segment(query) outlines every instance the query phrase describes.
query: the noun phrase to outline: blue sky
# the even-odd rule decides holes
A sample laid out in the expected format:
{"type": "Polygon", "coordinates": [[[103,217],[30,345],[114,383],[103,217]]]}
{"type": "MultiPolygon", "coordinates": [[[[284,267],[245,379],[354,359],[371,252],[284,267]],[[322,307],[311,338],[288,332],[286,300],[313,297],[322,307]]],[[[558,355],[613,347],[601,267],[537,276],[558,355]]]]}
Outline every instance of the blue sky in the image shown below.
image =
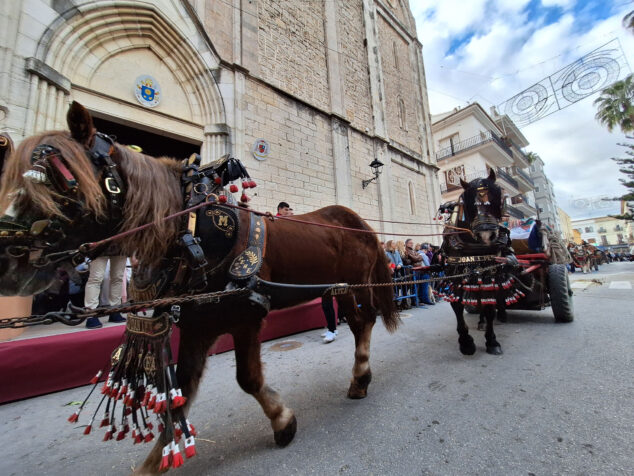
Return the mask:
{"type": "MultiPolygon", "coordinates": [[[[622,27],[621,18],[634,8],[634,1],[616,0],[410,0],[410,6],[416,19],[418,36],[422,43],[432,115],[477,101],[488,111],[491,106],[499,104],[614,38],[619,38],[630,66],[634,65],[634,36],[622,27]]],[[[609,133],[594,120],[593,95],[521,129],[531,144],[526,149],[538,153],[546,164],[546,171],[554,184],[559,206],[572,213],[578,214],[573,205],[577,197],[621,194],[623,189],[618,181],[621,175],[610,157],[622,155],[622,149],[616,144],[624,139],[620,132],[609,133]]]]}

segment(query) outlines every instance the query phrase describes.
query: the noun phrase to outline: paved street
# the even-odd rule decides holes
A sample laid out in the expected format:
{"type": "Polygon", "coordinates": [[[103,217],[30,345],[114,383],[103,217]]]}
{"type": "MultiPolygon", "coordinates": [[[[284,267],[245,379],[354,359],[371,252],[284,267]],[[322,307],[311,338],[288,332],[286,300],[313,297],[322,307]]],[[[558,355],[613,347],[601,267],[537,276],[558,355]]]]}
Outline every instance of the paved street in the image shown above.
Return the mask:
{"type": "MultiPolygon", "coordinates": [[[[211,357],[198,399],[189,417],[199,430],[198,455],[173,474],[194,475],[285,475],[289,474],[346,475],[547,475],[558,474],[609,475],[634,473],[634,371],[634,307],[634,263],[604,264],[600,273],[574,274],[576,319],[572,324],[555,324],[550,309],[540,312],[511,312],[508,324],[498,324],[496,330],[505,353],[498,358],[484,353],[484,334],[475,330],[476,315],[469,318],[479,352],[470,358],[459,354],[453,314],[447,303],[407,312],[397,333],[390,336],[379,323],[374,332],[371,361],[374,377],[367,399],[359,401],[345,399],[353,353],[353,337],[345,325],[340,328],[340,337],[330,345],[321,344],[319,329],[277,341],[294,341],[302,344],[294,350],[276,351],[271,348],[276,342],[264,343],[263,350],[267,378],[296,412],[299,430],[293,443],[284,449],[276,448],[269,425],[256,402],[240,390],[234,378],[234,361],[232,353],[211,357]]],[[[83,388],[0,406],[0,475],[124,475],[141,462],[150,447],[132,445],[130,441],[101,443],[102,430],[86,437],[65,420],[75,408],[63,406],[86,395],[83,388]]],[[[81,356],[68,356],[69,365],[81,356]]]]}

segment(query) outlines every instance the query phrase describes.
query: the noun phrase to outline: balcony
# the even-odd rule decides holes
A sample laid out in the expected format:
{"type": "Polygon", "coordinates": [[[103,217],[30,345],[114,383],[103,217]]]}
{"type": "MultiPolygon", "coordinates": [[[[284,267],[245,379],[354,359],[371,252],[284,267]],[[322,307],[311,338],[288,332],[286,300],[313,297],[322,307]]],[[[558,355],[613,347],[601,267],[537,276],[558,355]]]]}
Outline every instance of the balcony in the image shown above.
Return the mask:
{"type": "Polygon", "coordinates": [[[504,166],[511,165],[513,158],[513,153],[511,149],[501,138],[491,131],[486,131],[478,135],[453,144],[436,152],[436,160],[439,162],[446,159],[463,153],[469,151],[480,149],[482,155],[498,166],[504,166]],[[489,148],[483,147],[489,144],[494,147],[489,148]]]}
{"type": "Polygon", "coordinates": [[[505,181],[516,189],[519,189],[519,185],[518,181],[513,178],[512,176],[500,168],[498,167],[496,171],[496,174],[498,178],[500,178],[505,181]]]}
{"type": "Polygon", "coordinates": [[[522,194],[519,194],[511,198],[511,203],[520,211],[526,216],[533,216],[537,214],[535,203],[527,196],[522,194]]]}
{"type": "Polygon", "coordinates": [[[523,212],[514,206],[506,204],[504,209],[509,216],[519,219],[521,219],[525,218],[525,216],[523,212]]]}
{"type": "Polygon", "coordinates": [[[512,169],[512,173],[519,183],[519,190],[522,192],[526,192],[534,189],[534,181],[525,171],[515,165],[512,169]]]}
{"type": "Polygon", "coordinates": [[[519,162],[520,167],[524,168],[529,166],[530,165],[530,161],[527,155],[513,142],[511,142],[513,146],[516,157],[519,162]]]}

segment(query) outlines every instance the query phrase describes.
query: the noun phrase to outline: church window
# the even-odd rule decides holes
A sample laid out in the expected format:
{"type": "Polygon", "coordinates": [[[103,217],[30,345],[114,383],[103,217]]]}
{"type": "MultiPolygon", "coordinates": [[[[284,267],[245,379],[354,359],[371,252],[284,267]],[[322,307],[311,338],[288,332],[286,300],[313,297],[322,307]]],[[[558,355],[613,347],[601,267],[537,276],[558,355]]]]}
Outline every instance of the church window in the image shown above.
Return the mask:
{"type": "Polygon", "coordinates": [[[409,195],[410,209],[410,214],[415,216],[416,212],[416,203],[415,190],[414,185],[412,181],[409,181],[408,186],[409,195]]]}
{"type": "Polygon", "coordinates": [[[394,62],[394,66],[397,71],[399,70],[398,54],[398,50],[396,41],[393,41],[393,52],[394,62]]]}
{"type": "Polygon", "coordinates": [[[406,113],[405,104],[402,98],[400,96],[398,99],[398,111],[399,127],[404,130],[407,130],[406,123],[406,113]]]}

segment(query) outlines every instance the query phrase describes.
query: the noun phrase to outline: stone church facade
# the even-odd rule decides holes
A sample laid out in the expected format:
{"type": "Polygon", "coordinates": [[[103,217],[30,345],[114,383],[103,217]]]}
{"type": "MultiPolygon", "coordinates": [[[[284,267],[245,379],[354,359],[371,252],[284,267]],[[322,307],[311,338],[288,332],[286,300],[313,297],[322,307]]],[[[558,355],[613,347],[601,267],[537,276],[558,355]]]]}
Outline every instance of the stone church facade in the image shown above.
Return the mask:
{"type": "MultiPolygon", "coordinates": [[[[243,161],[258,184],[251,204],[255,209],[273,211],[280,200],[288,201],[298,214],[331,204],[346,205],[368,219],[429,223],[440,201],[421,45],[416,38],[415,24],[407,0],[274,1],[270,0],[16,0],[0,4],[0,132],[8,133],[15,142],[42,130],[65,128],[65,115],[69,102],[76,99],[90,110],[94,116],[132,130],[149,133],[199,148],[205,163],[228,153],[243,161]],[[370,163],[376,158],[385,165],[377,181],[362,189],[362,181],[371,177],[370,163]],[[151,77],[152,97],[138,98],[140,77],[151,77]],[[253,154],[258,139],[268,146],[264,154],[253,154]]],[[[429,233],[433,228],[372,222],[373,226],[386,232],[429,233]]]]}

